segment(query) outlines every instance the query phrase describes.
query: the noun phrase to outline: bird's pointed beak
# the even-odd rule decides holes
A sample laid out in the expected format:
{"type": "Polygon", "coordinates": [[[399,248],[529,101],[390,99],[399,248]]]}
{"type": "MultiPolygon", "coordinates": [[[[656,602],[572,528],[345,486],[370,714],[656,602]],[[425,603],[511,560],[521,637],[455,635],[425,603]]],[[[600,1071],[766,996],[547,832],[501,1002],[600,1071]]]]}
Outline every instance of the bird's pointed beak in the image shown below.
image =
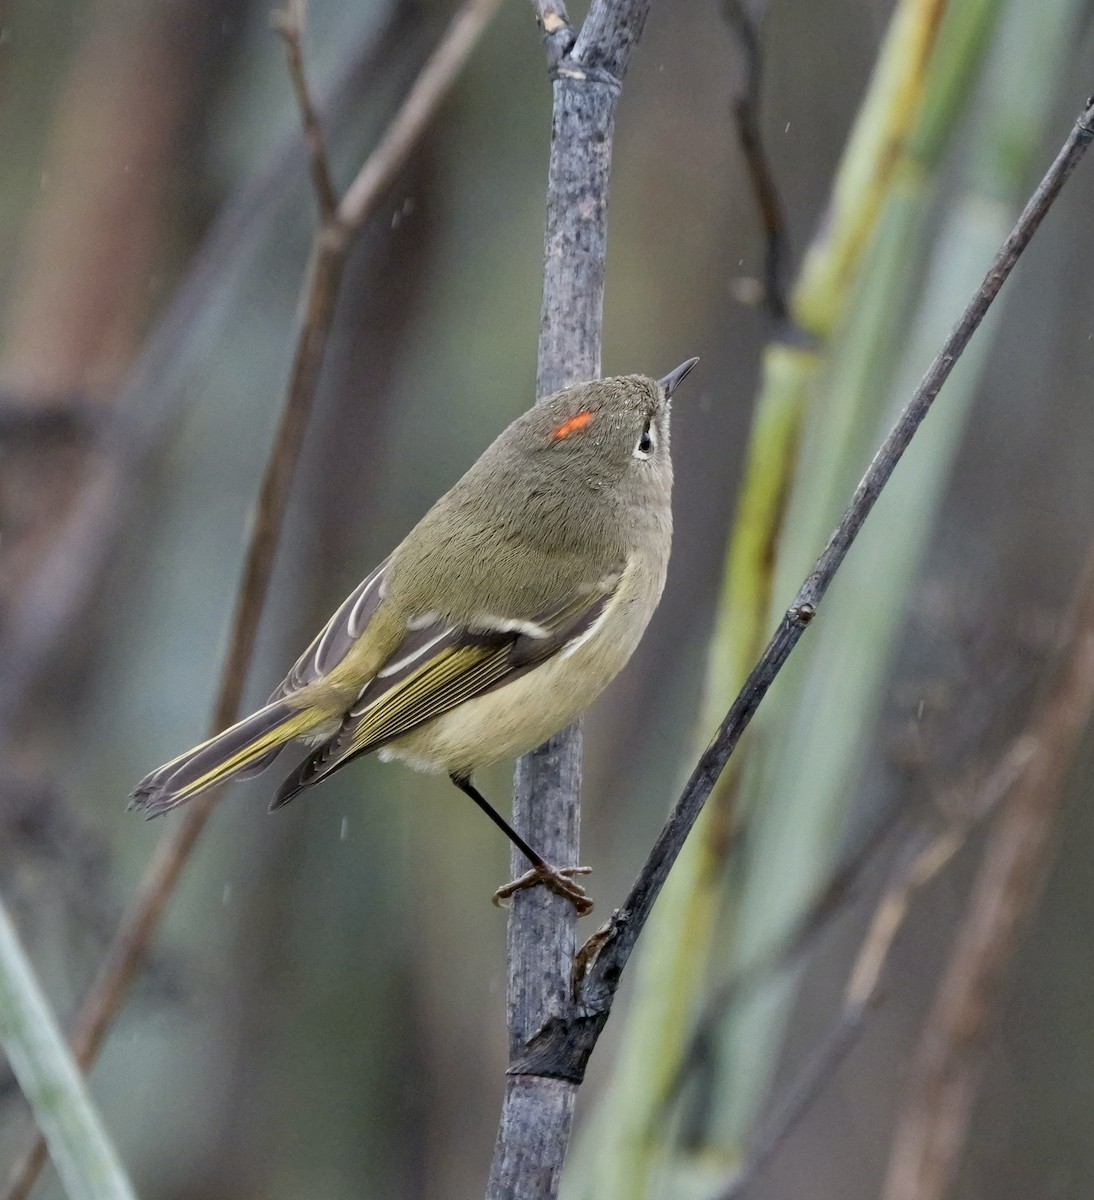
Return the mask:
{"type": "Polygon", "coordinates": [[[699,361],[698,357],[693,357],[684,362],[660,380],[659,385],[663,390],[666,398],[670,398],[679,385],[699,361]]]}

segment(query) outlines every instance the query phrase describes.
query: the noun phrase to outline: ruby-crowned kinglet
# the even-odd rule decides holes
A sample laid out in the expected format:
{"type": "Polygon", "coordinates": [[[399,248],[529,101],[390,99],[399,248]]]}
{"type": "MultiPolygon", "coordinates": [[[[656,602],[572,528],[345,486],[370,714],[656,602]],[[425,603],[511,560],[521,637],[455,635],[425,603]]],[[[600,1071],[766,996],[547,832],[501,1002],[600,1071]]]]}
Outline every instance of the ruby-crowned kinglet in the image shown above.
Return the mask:
{"type": "Polygon", "coordinates": [[[135,789],[131,806],[156,816],[232,778],[251,777],[267,767],[287,743],[298,738],[316,747],[280,788],[271,806],[276,808],[361,754],[377,750],[382,759],[399,758],[417,770],[445,773],[501,826],[533,864],[520,886],[543,881],[587,911],[590,902],[571,876],[582,868],[553,868],[518,837],[469,782],[473,771],[500,758],[522,754],[568,724],[588,706],[628,661],[660,599],[671,546],[670,396],[698,360],[691,358],[658,382],[641,374],[591,381],[552,395],[513,422],[340,607],[262,709],[144,778],[135,789]]]}

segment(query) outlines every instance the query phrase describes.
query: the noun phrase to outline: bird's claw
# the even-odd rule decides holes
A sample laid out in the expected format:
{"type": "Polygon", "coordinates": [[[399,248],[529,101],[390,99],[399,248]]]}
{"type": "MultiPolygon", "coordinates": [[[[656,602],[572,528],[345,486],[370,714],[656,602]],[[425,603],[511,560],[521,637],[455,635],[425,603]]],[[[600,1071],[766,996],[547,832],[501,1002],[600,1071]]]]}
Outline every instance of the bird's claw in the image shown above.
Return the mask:
{"type": "Polygon", "coordinates": [[[535,865],[521,876],[501,887],[494,893],[493,902],[496,907],[508,907],[504,902],[518,891],[541,884],[553,892],[571,901],[579,917],[585,915],[593,909],[593,902],[586,891],[573,877],[591,873],[591,868],[582,866],[559,868],[545,862],[535,865]]]}

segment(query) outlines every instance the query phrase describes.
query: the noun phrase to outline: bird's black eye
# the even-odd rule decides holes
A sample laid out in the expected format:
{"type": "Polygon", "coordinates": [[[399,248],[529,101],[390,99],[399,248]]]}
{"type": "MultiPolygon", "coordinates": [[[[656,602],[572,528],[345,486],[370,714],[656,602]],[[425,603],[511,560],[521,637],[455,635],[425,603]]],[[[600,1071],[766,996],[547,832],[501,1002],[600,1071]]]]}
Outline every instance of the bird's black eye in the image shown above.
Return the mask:
{"type": "Polygon", "coordinates": [[[648,459],[653,449],[652,418],[647,418],[644,425],[642,433],[634,451],[634,456],[643,459],[648,459]]]}

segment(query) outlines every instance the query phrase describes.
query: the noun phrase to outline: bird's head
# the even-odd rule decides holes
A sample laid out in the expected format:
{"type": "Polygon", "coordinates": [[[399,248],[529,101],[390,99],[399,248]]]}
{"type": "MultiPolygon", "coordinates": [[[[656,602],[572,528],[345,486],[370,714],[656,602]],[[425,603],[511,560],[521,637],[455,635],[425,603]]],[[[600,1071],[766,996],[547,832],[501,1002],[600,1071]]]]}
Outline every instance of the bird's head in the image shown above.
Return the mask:
{"type": "Polygon", "coordinates": [[[592,489],[614,486],[641,493],[647,486],[671,487],[670,429],[671,395],[699,360],[692,357],[660,380],[639,374],[605,378],[579,384],[546,399],[522,418],[520,435],[530,453],[551,475],[561,472],[573,476],[592,489]]]}

